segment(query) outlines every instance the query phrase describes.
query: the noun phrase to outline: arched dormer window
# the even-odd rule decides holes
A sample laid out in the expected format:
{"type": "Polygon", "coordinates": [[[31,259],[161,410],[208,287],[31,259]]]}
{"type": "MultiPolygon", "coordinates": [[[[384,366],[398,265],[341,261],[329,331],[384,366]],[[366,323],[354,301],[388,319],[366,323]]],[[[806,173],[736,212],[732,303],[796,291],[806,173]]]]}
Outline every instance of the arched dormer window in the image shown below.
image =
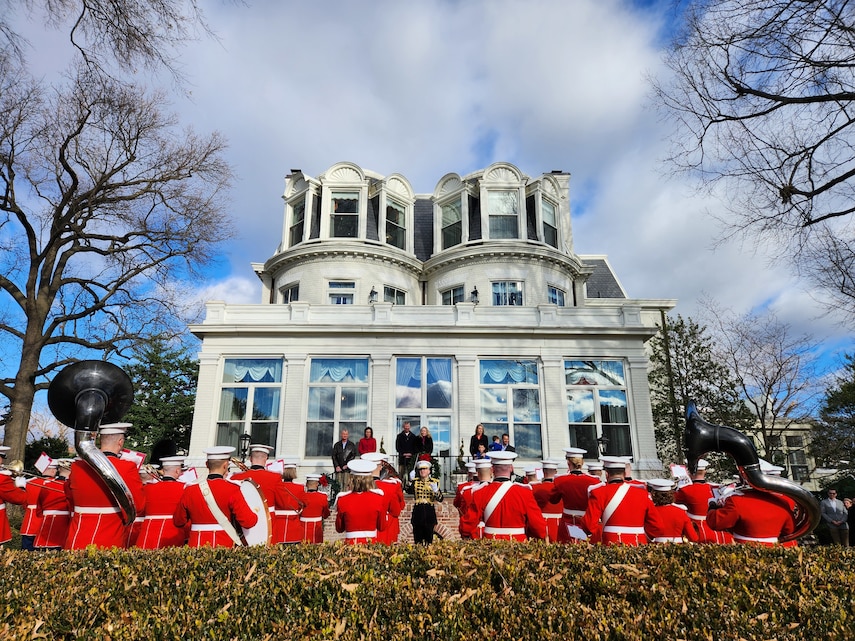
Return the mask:
{"type": "Polygon", "coordinates": [[[482,220],[482,229],[486,229],[485,238],[491,240],[514,239],[524,239],[526,230],[524,200],[527,178],[515,167],[507,163],[496,163],[485,170],[480,184],[482,220]]]}
{"type": "Polygon", "coordinates": [[[320,180],[324,184],[321,209],[322,213],[320,226],[321,238],[365,238],[367,203],[367,190],[368,182],[362,170],[352,163],[339,163],[332,166],[320,180]]]}
{"type": "Polygon", "coordinates": [[[527,193],[529,199],[534,199],[534,208],[536,213],[537,235],[538,240],[557,249],[562,246],[561,203],[566,199],[561,197],[561,188],[554,175],[546,175],[530,184],[527,193]]]}
{"type": "Polygon", "coordinates": [[[469,191],[461,179],[457,174],[451,173],[443,177],[438,183],[433,195],[434,205],[434,253],[462,244],[469,240],[469,191]]]}
{"type": "MultiPolygon", "coordinates": [[[[398,174],[393,174],[376,185],[376,188],[371,190],[371,194],[377,193],[377,210],[380,214],[377,218],[376,224],[379,238],[386,244],[404,251],[412,253],[413,241],[412,237],[415,195],[413,190],[408,181],[402,176],[398,174]]],[[[373,195],[369,200],[374,200],[373,195]]]]}
{"type": "Polygon", "coordinates": [[[309,223],[313,200],[317,186],[299,172],[289,177],[284,197],[285,201],[285,223],[281,247],[290,248],[307,239],[309,232],[309,223]]]}

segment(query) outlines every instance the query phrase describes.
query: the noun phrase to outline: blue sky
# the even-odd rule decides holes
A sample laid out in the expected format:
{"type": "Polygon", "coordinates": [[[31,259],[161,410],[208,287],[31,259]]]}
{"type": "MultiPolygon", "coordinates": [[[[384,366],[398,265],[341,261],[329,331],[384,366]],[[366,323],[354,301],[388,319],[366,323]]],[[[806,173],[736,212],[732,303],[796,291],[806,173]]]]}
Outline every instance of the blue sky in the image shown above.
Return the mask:
{"type": "MultiPolygon", "coordinates": [[[[662,76],[661,51],[676,15],[675,1],[562,0],[372,1],[281,2],[205,3],[208,19],[219,40],[202,38],[185,49],[180,62],[189,79],[189,97],[175,94],[173,103],[184,121],[200,131],[220,130],[230,141],[229,157],[238,175],[230,205],[241,234],[224,249],[219,265],[199,287],[197,298],[256,303],[261,289],[249,263],[266,261],[276,248],[282,229],[284,177],[294,168],[316,176],[338,161],[350,161],[383,174],[402,173],[419,193],[430,193],[446,172],[466,173],[497,161],[509,161],[531,176],[557,169],[570,172],[575,252],[607,255],[631,298],[678,298],[677,312],[695,317],[699,298],[710,296],[738,312],[767,306],[798,332],[806,332],[822,341],[832,356],[845,347],[855,352],[851,334],[832,318],[819,316],[812,298],[783,267],[770,267],[765,256],[739,244],[713,245],[720,231],[708,213],[720,210],[717,201],[700,197],[686,179],[670,177],[660,160],[667,155],[671,124],[660,119],[651,100],[648,78],[662,76]]],[[[64,37],[46,35],[32,26],[33,62],[47,70],[70,55],[64,37]]]]}

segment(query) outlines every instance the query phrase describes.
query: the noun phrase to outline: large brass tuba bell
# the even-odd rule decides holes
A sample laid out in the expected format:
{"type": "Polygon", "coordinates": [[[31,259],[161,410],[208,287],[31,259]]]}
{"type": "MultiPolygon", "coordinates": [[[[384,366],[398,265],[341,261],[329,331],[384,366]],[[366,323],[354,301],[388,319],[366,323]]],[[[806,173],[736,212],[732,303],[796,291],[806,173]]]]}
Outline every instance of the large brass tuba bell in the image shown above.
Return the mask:
{"type": "Polygon", "coordinates": [[[702,419],[694,403],[690,401],[687,406],[686,423],[683,442],[689,470],[694,474],[699,459],[708,452],[722,452],[728,454],[735,460],[740,476],[749,486],[760,491],[782,494],[791,498],[797,504],[794,516],[795,525],[794,533],[780,538],[782,542],[792,540],[810,533],[820,522],[820,506],[814,496],[804,488],[783,478],[766,474],[761,471],[759,457],[752,441],[739,431],[731,427],[712,424],[702,419]]]}
{"type": "Polygon", "coordinates": [[[129,525],[137,517],[132,494],[124,480],[102,452],[95,445],[94,438],[101,423],[117,422],[130,408],[133,398],[133,386],[129,376],[119,367],[105,361],[86,360],[75,363],[64,368],[53,380],[48,389],[48,404],[51,411],[59,421],[75,430],[75,448],[79,456],[90,465],[104,481],[121,511],[124,524],[129,525]]]}

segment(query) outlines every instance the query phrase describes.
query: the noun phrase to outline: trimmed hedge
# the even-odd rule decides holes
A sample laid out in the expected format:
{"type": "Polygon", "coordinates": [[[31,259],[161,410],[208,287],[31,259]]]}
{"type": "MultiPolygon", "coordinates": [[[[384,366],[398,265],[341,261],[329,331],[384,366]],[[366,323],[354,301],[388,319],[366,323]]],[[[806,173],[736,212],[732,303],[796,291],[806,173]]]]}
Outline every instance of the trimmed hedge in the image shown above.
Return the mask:
{"type": "Polygon", "coordinates": [[[34,553],[7,550],[0,555],[0,639],[146,639],[150,640],[243,639],[444,639],[561,640],[686,639],[825,639],[855,637],[855,608],[852,601],[854,551],[837,548],[759,548],[751,546],[675,546],[619,547],[471,542],[440,542],[430,546],[345,546],[339,543],[278,548],[134,550],[34,553]]]}

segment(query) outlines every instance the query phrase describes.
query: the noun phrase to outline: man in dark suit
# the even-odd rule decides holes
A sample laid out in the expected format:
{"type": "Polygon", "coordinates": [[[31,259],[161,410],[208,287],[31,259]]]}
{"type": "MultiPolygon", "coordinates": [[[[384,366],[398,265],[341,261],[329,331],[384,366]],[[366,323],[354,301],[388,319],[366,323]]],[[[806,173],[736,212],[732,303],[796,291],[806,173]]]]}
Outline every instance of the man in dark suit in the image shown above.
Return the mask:
{"type": "Polygon", "coordinates": [[[341,439],[333,445],[332,454],[332,461],[336,475],[340,482],[342,491],[346,490],[347,483],[349,476],[347,464],[350,460],[357,458],[358,453],[356,443],[349,441],[349,433],[347,429],[341,430],[341,439]]]}
{"type": "Polygon", "coordinates": [[[509,444],[509,434],[506,433],[502,435],[501,445],[503,451],[515,452],[515,447],[509,444]]]}
{"type": "Polygon", "coordinates": [[[411,431],[411,426],[409,421],[405,421],[402,425],[402,431],[396,436],[396,450],[399,456],[399,473],[402,479],[407,479],[409,472],[413,467],[415,456],[419,447],[419,437],[411,431]]]}

